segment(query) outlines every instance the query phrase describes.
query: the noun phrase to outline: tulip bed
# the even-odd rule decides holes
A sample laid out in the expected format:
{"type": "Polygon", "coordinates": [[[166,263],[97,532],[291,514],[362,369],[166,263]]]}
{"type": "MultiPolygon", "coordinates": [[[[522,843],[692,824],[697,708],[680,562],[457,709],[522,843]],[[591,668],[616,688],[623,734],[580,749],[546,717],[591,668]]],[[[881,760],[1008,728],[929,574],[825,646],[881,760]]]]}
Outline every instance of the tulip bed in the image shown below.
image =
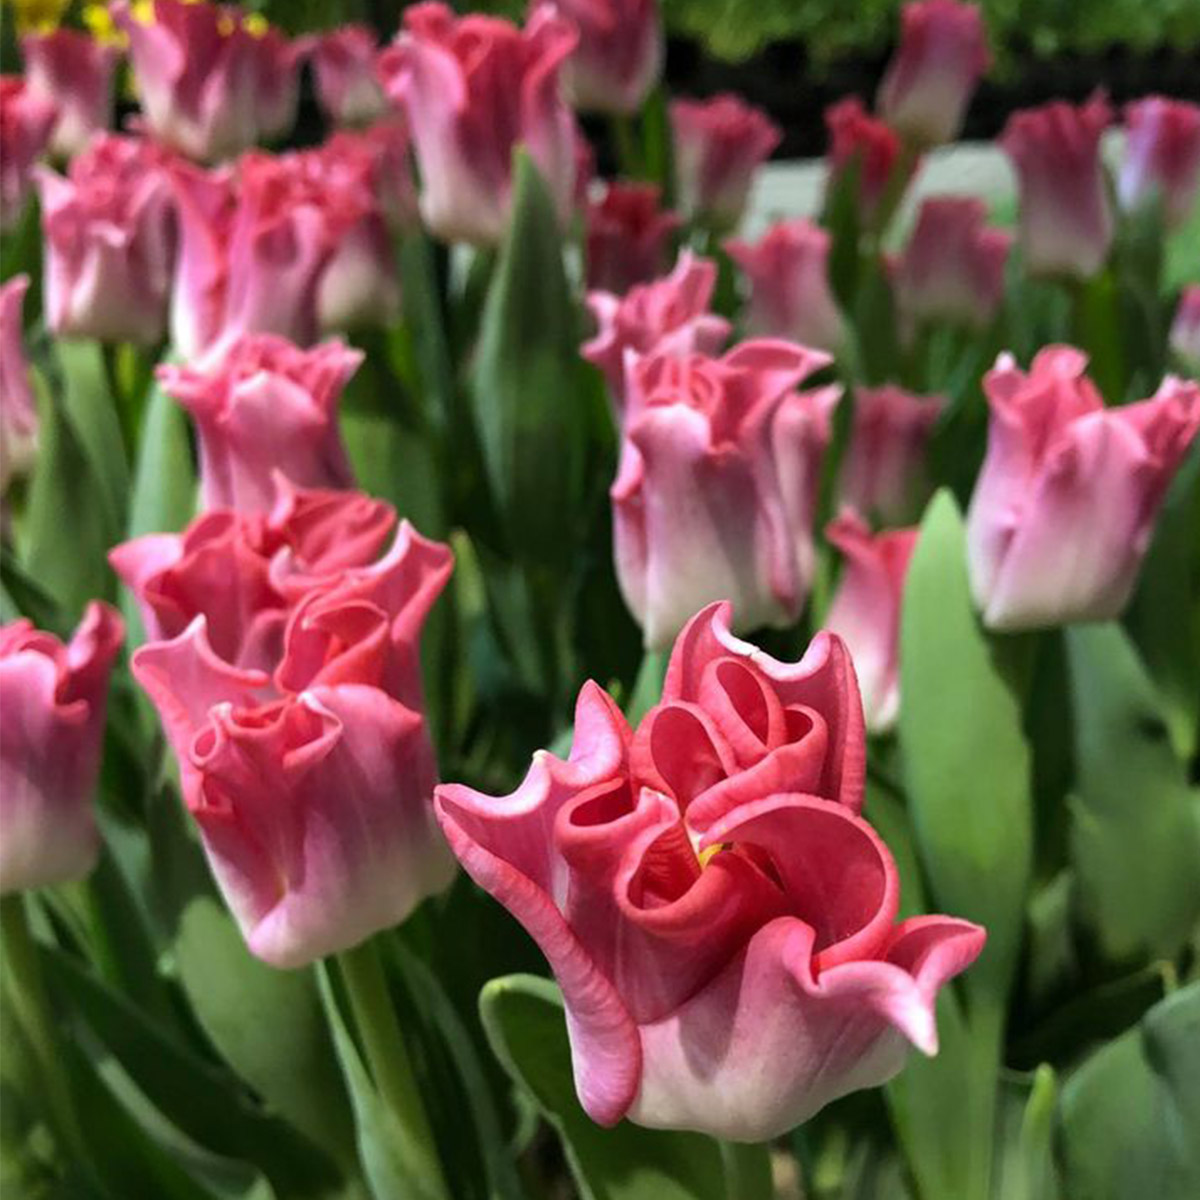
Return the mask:
{"type": "Polygon", "coordinates": [[[737,96],[668,97],[656,0],[545,0],[518,23],[417,3],[384,41],[366,24],[291,36],[263,12],[178,0],[86,6],[19,1],[20,57],[0,80],[0,611],[0,1191],[16,1200],[769,1200],[1190,1200],[1200,1183],[1200,107],[1160,95],[1115,108],[1103,94],[1012,114],[998,141],[1018,184],[1014,229],[997,225],[994,197],[910,194],[937,149],[954,141],[990,56],[981,9],[953,0],[908,3],[875,95],[832,105],[822,211],[741,230],[780,128],[737,96]],[[296,134],[300,97],[320,136],[296,134]]]}

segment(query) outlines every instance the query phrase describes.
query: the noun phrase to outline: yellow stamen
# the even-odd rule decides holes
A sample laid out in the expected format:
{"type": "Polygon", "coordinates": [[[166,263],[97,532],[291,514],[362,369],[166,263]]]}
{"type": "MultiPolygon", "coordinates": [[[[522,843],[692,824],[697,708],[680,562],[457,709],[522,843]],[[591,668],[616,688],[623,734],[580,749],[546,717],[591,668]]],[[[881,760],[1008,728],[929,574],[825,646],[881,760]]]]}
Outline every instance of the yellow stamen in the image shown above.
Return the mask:
{"type": "Polygon", "coordinates": [[[52,32],[58,26],[65,11],[69,6],[71,0],[8,0],[15,12],[17,29],[19,33],[35,32],[40,33],[52,32]]]}
{"type": "Polygon", "coordinates": [[[154,0],[135,0],[130,9],[130,13],[133,19],[142,25],[150,25],[154,24],[156,16],[154,0]]]}
{"type": "Polygon", "coordinates": [[[712,858],[722,851],[729,848],[727,844],[723,843],[716,843],[698,852],[698,860],[702,869],[707,867],[712,858]]]}
{"type": "Polygon", "coordinates": [[[102,4],[89,4],[82,10],[82,21],[97,42],[106,45],[125,46],[128,41],[127,35],[116,27],[106,6],[102,4]]]}
{"type": "Polygon", "coordinates": [[[261,38],[265,36],[270,28],[268,20],[260,13],[251,13],[244,18],[242,24],[243,29],[252,37],[261,38]]]}

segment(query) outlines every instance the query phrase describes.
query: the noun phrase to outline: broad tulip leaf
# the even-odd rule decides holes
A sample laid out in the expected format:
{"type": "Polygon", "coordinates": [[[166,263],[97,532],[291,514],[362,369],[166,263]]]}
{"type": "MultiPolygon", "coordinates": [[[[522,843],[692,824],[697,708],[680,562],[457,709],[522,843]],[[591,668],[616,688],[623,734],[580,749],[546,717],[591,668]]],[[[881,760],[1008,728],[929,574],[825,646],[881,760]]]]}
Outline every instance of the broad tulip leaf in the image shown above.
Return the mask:
{"type": "MultiPolygon", "coordinates": [[[[610,1130],[599,1127],[587,1116],[576,1098],[561,994],[551,981],[534,976],[513,975],[491,981],[480,996],[481,1018],[495,1054],[514,1081],[529,1094],[561,1138],[570,1168],[584,1200],[735,1200],[763,1200],[770,1195],[768,1176],[746,1163],[741,1191],[728,1189],[719,1144],[700,1134],[646,1130],[625,1121],[610,1130]]],[[[766,1149],[754,1148],[765,1159],[766,1149]]]]}
{"type": "Polygon", "coordinates": [[[1071,804],[1071,854],[1075,870],[1077,909],[1105,955],[1115,962],[1175,956],[1200,916],[1200,834],[1183,764],[1175,757],[1155,692],[1128,638],[1116,623],[1068,629],[1066,641],[1075,717],[1077,781],[1071,804]]]}
{"type": "Polygon", "coordinates": [[[40,445],[22,525],[23,565],[29,574],[59,605],[64,613],[76,619],[89,599],[112,595],[113,581],[107,565],[106,550],[120,538],[122,529],[111,513],[84,448],[63,404],[54,398],[39,372],[32,374],[38,399],[40,445]]]}
{"type": "Polygon", "coordinates": [[[1137,1026],[1095,1052],[1064,1085],[1060,1109],[1059,1140],[1066,1195],[1073,1200],[1192,1200],[1200,1194],[1200,1021],[1200,983],[1193,983],[1157,1003],[1137,1026]]]}
{"type": "Polygon", "coordinates": [[[942,490],[927,509],[908,576],[902,614],[900,732],[910,813],[916,840],[937,908],[985,926],[989,939],[982,955],[965,977],[969,996],[987,993],[993,1006],[1003,1006],[1018,953],[1031,869],[1030,753],[1023,734],[1020,705],[1002,674],[995,647],[977,622],[968,585],[963,522],[953,498],[942,490]]]}
{"type": "Polygon", "coordinates": [[[156,384],[152,387],[145,415],[132,489],[128,526],[128,537],[161,532],[177,532],[184,528],[196,510],[196,471],[189,435],[189,419],[183,408],[156,384]]]}
{"type": "Polygon", "coordinates": [[[513,214],[485,305],[470,392],[487,476],[510,545],[520,561],[553,564],[572,560],[581,529],[580,508],[588,409],[582,401],[584,364],[578,353],[580,332],[564,269],[562,239],[553,200],[528,154],[519,151],[516,159],[513,214]]]}
{"type": "Polygon", "coordinates": [[[341,1164],[353,1158],[353,1134],[347,1098],[323,1016],[321,1003],[311,972],[274,970],[252,956],[215,892],[196,839],[188,834],[179,796],[164,788],[151,804],[151,839],[159,902],[184,989],[202,1028],[231,1067],[261,1095],[269,1111],[281,1115],[341,1164]]]}

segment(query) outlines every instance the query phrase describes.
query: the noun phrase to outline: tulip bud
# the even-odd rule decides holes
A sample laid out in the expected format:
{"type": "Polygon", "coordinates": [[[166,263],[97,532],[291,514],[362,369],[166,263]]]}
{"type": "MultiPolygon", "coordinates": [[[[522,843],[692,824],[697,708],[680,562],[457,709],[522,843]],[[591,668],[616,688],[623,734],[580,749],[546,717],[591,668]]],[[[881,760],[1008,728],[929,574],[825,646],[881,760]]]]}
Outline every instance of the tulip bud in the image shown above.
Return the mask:
{"type": "Polygon", "coordinates": [[[1098,92],[1085,105],[1073,106],[1062,100],[1011,115],[999,143],[1014,165],[1018,178],[1020,197],[1019,238],[1027,269],[1033,274],[1087,279],[1098,272],[1106,259],[1113,236],[1114,223],[1100,151],[1100,137],[1111,121],[1111,110],[1105,97],[1098,92]]]}
{"type": "Polygon", "coordinates": [[[597,324],[597,334],[580,348],[583,357],[603,371],[617,413],[623,408],[627,364],[652,351],[679,356],[718,353],[728,336],[731,323],[707,311],[716,285],[716,267],[711,261],[694,257],[689,251],[683,251],[671,275],[652,283],[634,286],[623,298],[601,290],[588,293],[587,304],[597,324]]]}
{"type": "Polygon", "coordinates": [[[930,491],[926,466],[927,445],[934,425],[945,403],[944,398],[915,395],[891,384],[876,388],[856,387],[851,437],[839,472],[839,501],[892,526],[914,519],[930,491]]]}
{"type": "Polygon", "coordinates": [[[26,473],[32,463],[36,451],[38,419],[23,338],[22,305],[29,283],[29,277],[19,274],[0,286],[0,497],[6,491],[12,479],[26,473]]]}
{"type": "Polygon", "coordinates": [[[103,135],[71,162],[66,178],[44,168],[38,174],[45,248],[45,303],[49,327],[60,336],[89,337],[108,342],[129,341],[151,346],[162,338],[165,328],[176,241],[166,154],[156,144],[139,138],[103,135]]]}
{"type": "Polygon", "coordinates": [[[1123,209],[1132,210],[1153,196],[1161,198],[1166,223],[1171,227],[1183,226],[1191,216],[1200,186],[1200,106],[1159,96],[1151,96],[1127,105],[1125,111],[1126,139],[1125,153],[1118,178],[1118,195],[1123,209]]]}
{"type": "Polygon", "coordinates": [[[32,185],[33,166],[46,152],[58,115],[55,105],[32,90],[22,78],[11,76],[0,76],[0,232],[8,232],[17,225],[24,211],[32,185]]]}
{"type": "Polygon", "coordinates": [[[663,62],[663,38],[656,0],[531,0],[531,11],[545,5],[575,27],[580,37],[577,46],[565,63],[563,74],[564,89],[570,103],[579,111],[621,115],[633,114],[642,106],[661,75],[663,62]]]}
{"type": "Polygon", "coordinates": [[[540,750],[516,793],[496,798],[457,784],[437,788],[436,810],[452,849],[473,879],[514,914],[543,950],[563,992],[578,1099],[594,1121],[607,1126],[624,1119],[652,1128],[688,1129],[735,1141],[767,1141],[802,1123],[840,1095],[884,1082],[902,1067],[910,1042],[928,1055],[936,1052],[935,1004],[940,987],[974,961],[984,944],[985,931],[966,921],[931,915],[898,922],[899,882],[891,854],[860,813],[865,755],[861,707],[847,650],[837,637],[820,633],[799,663],[784,664],[731,634],[729,605],[715,605],[694,616],[675,642],[660,703],[632,731],[612,701],[592,683],[580,692],[569,761],[540,750]]]}
{"type": "Polygon", "coordinates": [[[669,106],[673,134],[679,210],[687,217],[720,232],[728,232],[738,225],[744,213],[756,172],[780,143],[783,133],[765,114],[728,92],[704,101],[676,100],[669,106]]]}
{"type": "Polygon", "coordinates": [[[586,216],[586,280],[588,289],[623,295],[635,285],[655,279],[666,270],[671,237],[680,224],[678,215],[659,208],[660,188],[647,184],[612,182],[605,185],[602,197],[588,205],[586,216]]]}
{"type": "Polygon", "coordinates": [[[164,390],[186,408],[196,422],[200,445],[202,505],[207,508],[231,508],[250,513],[270,510],[275,497],[274,471],[280,471],[294,484],[301,487],[352,488],[353,477],[338,430],[336,412],[343,389],[362,361],[362,353],[334,340],[304,351],[274,334],[245,335],[232,342],[222,356],[205,367],[193,368],[165,364],[156,372],[164,390]]]}
{"type": "Polygon", "coordinates": [[[549,189],[561,219],[566,222],[573,205],[576,164],[576,122],[559,93],[559,69],[578,41],[575,32],[546,8],[536,9],[523,29],[496,18],[474,14],[459,18],[443,3],[429,2],[407,7],[400,37],[380,56],[380,76],[389,99],[404,106],[413,135],[421,182],[421,213],[427,225],[439,238],[492,245],[499,242],[509,221],[513,197],[513,158],[516,147],[525,146],[549,189]]]}
{"type": "Polygon", "coordinates": [[[991,410],[987,456],[969,507],[967,531],[971,587],[987,626],[1004,631],[1044,628],[1072,622],[1108,620],[1119,616],[1130,597],[1165,493],[1200,423],[1200,385],[1168,377],[1152,399],[1109,410],[1085,374],[1086,356],[1071,347],[1057,346],[1039,351],[1028,374],[1018,369],[1010,355],[1002,354],[984,382],[991,410]]]}
{"type": "Polygon", "coordinates": [[[48,32],[26,34],[20,41],[29,89],[54,104],[58,115],[51,138],[50,151],[58,158],[70,158],[86,150],[94,137],[108,129],[112,121],[114,76],[120,53],[115,46],[103,43],[85,33],[64,26],[48,32]]]}
{"type": "Polygon", "coordinates": [[[656,351],[631,366],[626,393],[621,464],[611,491],[617,576],[626,603],[642,627],[647,649],[666,647],[696,610],[719,596],[732,596],[738,629],[788,625],[797,619],[811,584],[813,567],[812,528],[822,458],[830,437],[829,414],[841,393],[837,386],[799,394],[795,385],[828,362],[829,356],[781,341],[760,340],[742,343],[719,360],[696,355],[680,359],[656,351]]]}
{"type": "Polygon", "coordinates": [[[3,736],[0,740],[0,895],[84,877],[94,865],[100,845],[92,804],[101,758],[109,673],[124,636],[120,615],[104,604],[92,602],[67,646],[23,619],[0,627],[0,709],[4,714],[3,736]]]}
{"type": "Polygon", "coordinates": [[[880,204],[892,185],[893,175],[900,170],[913,170],[902,159],[901,139],[886,123],[869,115],[857,97],[848,97],[826,108],[825,120],[830,140],[828,157],[829,171],[826,187],[827,202],[848,172],[857,169],[857,190],[855,198],[860,222],[870,224],[880,210],[880,204]]]}
{"type": "Polygon", "coordinates": [[[312,56],[312,62],[317,100],[328,120],[340,125],[366,125],[381,117],[387,109],[387,103],[375,74],[375,64],[379,52],[374,32],[365,25],[347,24],[321,34],[315,41],[312,56]]]}
{"type": "Polygon", "coordinates": [[[843,572],[823,627],[843,640],[852,659],[863,703],[866,728],[875,733],[887,732],[896,722],[900,701],[899,643],[901,610],[906,575],[918,535],[917,528],[874,533],[852,509],[845,510],[825,528],[827,539],[844,557],[843,572]]]}
{"type": "Polygon", "coordinates": [[[435,826],[431,804],[436,768],[421,698],[419,651],[420,627],[453,568],[449,548],[424,540],[405,522],[385,557],[372,561],[395,513],[361,495],[297,491],[281,480],[277,508],[265,517],[220,513],[203,516],[173,545],[143,538],[114,552],[114,561],[163,624],[192,618],[172,640],[150,642],[134,655],[133,672],[158,708],[179,763],[185,803],[194,818],[219,886],[253,954],[278,967],[296,967],[348,948],[405,918],[418,902],[448,884],[454,867],[435,826]]]}
{"type": "Polygon", "coordinates": [[[843,318],[832,293],[829,276],[830,235],[804,218],[773,224],[756,244],[734,239],[726,243],[727,252],[747,277],[750,291],[746,323],[747,331],[756,336],[783,338],[833,353],[841,346],[844,332],[843,318]]]}
{"type": "Polygon", "coordinates": [[[903,252],[889,263],[896,306],[910,336],[917,326],[936,322],[982,330],[992,322],[1003,299],[1006,265],[1013,238],[1006,231],[986,228],[987,206],[981,199],[965,196],[930,197],[922,202],[913,231],[903,252]]]}
{"type": "Polygon", "coordinates": [[[989,64],[982,10],[977,6],[950,0],[917,0],[902,7],[900,44],[880,84],[877,106],[881,116],[906,139],[923,148],[955,140],[960,130],[974,89],[989,64]]]}

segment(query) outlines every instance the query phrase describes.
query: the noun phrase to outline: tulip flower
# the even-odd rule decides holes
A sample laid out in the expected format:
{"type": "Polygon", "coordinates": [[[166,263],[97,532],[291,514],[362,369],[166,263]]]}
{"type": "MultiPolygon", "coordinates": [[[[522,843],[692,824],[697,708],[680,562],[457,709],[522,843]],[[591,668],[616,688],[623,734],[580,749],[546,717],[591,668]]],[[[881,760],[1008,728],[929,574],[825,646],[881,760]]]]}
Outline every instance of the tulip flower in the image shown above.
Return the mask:
{"type": "Polygon", "coordinates": [[[45,244],[45,303],[49,327],[59,336],[88,337],[110,342],[129,341],[151,346],[161,339],[165,329],[176,242],[167,156],[158,145],[140,138],[102,135],[82,154],[72,160],[66,178],[44,168],[37,173],[45,244]]]}
{"type": "Polygon", "coordinates": [[[899,524],[915,518],[929,491],[929,480],[925,465],[928,442],[934,425],[945,403],[944,398],[915,395],[891,384],[876,388],[858,387],[855,391],[852,430],[841,468],[838,484],[839,501],[887,524],[899,524]]]}
{"type": "Polygon", "coordinates": [[[616,569],[623,597],[642,629],[648,650],[667,647],[695,611],[719,597],[731,596],[738,629],[750,630],[766,625],[785,626],[798,619],[814,570],[812,532],[822,460],[830,438],[830,414],[841,393],[836,385],[805,394],[794,390],[805,377],[829,363],[829,356],[782,341],[763,340],[744,342],[719,359],[652,352],[632,365],[627,383],[620,469],[612,488],[616,569]]]}
{"type": "Polygon", "coordinates": [[[682,251],[671,275],[652,283],[634,286],[623,298],[604,291],[588,292],[587,305],[597,325],[597,334],[581,347],[582,356],[602,370],[617,412],[623,407],[626,367],[630,360],[653,350],[660,354],[716,354],[727,339],[731,327],[728,321],[708,311],[717,280],[715,264],[682,251]]]}
{"type": "Polygon", "coordinates": [[[158,709],[179,764],[185,805],[194,817],[215,878],[252,953],[276,967],[296,967],[347,948],[404,919],[418,902],[448,884],[454,867],[438,833],[431,805],[436,767],[423,710],[418,646],[421,625],[453,568],[448,548],[422,538],[404,521],[384,558],[371,560],[395,514],[361,496],[297,492],[281,483],[279,510],[264,518],[223,513],[221,520],[243,522],[242,552],[256,536],[275,596],[265,600],[247,554],[226,553],[227,543],[202,533],[219,515],[203,516],[175,547],[143,539],[120,549],[114,561],[141,586],[144,601],[175,623],[189,610],[195,613],[179,635],[145,645],[133,655],[133,672],[158,709]],[[218,630],[243,663],[224,656],[210,630],[218,630]],[[260,600],[246,608],[247,594],[260,600]]]}
{"type": "Polygon", "coordinates": [[[906,576],[919,531],[914,528],[872,534],[869,526],[851,509],[846,509],[826,527],[826,537],[844,558],[843,572],[823,627],[842,639],[851,657],[862,697],[866,729],[878,733],[887,732],[896,722],[900,701],[899,643],[902,600],[906,576]]]}
{"type": "Polygon", "coordinates": [[[580,111],[620,115],[631,115],[643,105],[662,73],[664,52],[662,30],[656,0],[530,0],[532,12],[544,3],[578,30],[578,44],[564,65],[563,76],[564,91],[572,105],[580,111]]]}
{"type": "Polygon", "coordinates": [[[901,8],[901,41],[880,86],[876,105],[883,119],[904,137],[922,148],[955,140],[960,130],[973,92],[990,62],[981,8],[954,0],[917,0],[901,8]]]}
{"type": "Polygon", "coordinates": [[[512,203],[514,150],[523,145],[541,174],[565,223],[573,206],[576,165],[576,124],[558,89],[560,68],[578,42],[574,30],[545,7],[536,8],[523,29],[496,18],[474,14],[458,18],[445,4],[428,2],[405,9],[403,33],[380,57],[380,75],[389,98],[405,108],[413,135],[421,182],[421,211],[427,226],[440,238],[493,246],[506,230],[512,203]]]}
{"type": "Polygon", "coordinates": [[[611,699],[590,682],[579,694],[570,759],[539,751],[522,785],[509,797],[492,797],[462,785],[439,786],[435,805],[448,841],[468,874],[517,918],[545,953],[564,996],[577,1095],[593,1121],[610,1126],[622,1119],[653,1128],[689,1129],[737,1141],[762,1141],[781,1135],[847,1092],[883,1083],[902,1067],[910,1043],[928,1055],[936,1052],[935,1000],[941,987],[978,957],[985,931],[966,921],[932,915],[896,922],[900,886],[891,854],[860,813],[864,757],[862,712],[847,651],[837,637],[820,633],[798,664],[784,664],[731,634],[727,604],[699,612],[677,639],[660,702],[632,731],[611,699]]]}
{"type": "Polygon", "coordinates": [[[24,211],[32,185],[33,166],[47,152],[49,140],[58,118],[58,111],[54,104],[35,92],[20,77],[0,76],[0,232],[8,232],[17,225],[24,211]]]}
{"type": "Polygon", "coordinates": [[[21,619],[0,627],[0,709],[4,714],[3,736],[0,740],[0,895],[84,877],[95,863],[100,845],[92,804],[101,758],[109,674],[124,637],[120,615],[105,604],[92,602],[68,644],[21,619]]]}
{"type": "Polygon", "coordinates": [[[315,39],[311,57],[318,103],[329,120],[340,125],[366,125],[381,117],[386,110],[387,102],[375,73],[375,64],[379,51],[374,32],[365,25],[347,24],[323,33],[315,39]]]}
{"type": "Polygon", "coordinates": [[[1200,285],[1194,284],[1183,288],[1171,327],[1169,340],[1171,349],[1188,371],[1200,376],[1200,285]]]}
{"type": "Polygon", "coordinates": [[[38,419],[23,338],[22,310],[24,297],[29,285],[28,275],[17,275],[0,286],[0,496],[4,493],[13,479],[26,473],[32,463],[36,450],[38,419]]]}
{"type": "Polygon", "coordinates": [[[919,325],[935,322],[956,325],[978,331],[987,327],[994,318],[1004,297],[1005,271],[1013,237],[1004,230],[986,228],[987,206],[980,198],[968,196],[941,196],[924,199],[906,248],[889,263],[895,301],[902,323],[910,334],[919,325]]]}
{"type": "Polygon", "coordinates": [[[721,233],[734,229],[742,219],[756,172],[780,143],[783,132],[762,112],[729,92],[704,101],[676,100],[670,104],[679,210],[686,216],[721,233]]]}
{"type": "Polygon", "coordinates": [[[1186,223],[1193,211],[1200,186],[1200,106],[1159,96],[1151,96],[1127,105],[1125,109],[1126,144],[1124,157],[1118,177],[1118,195],[1123,209],[1132,210],[1152,196],[1160,197],[1167,226],[1178,227],[1186,223]]]}
{"type": "Polygon", "coordinates": [[[112,120],[114,75],[120,54],[114,45],[104,43],[85,33],[64,26],[47,32],[27,34],[20,40],[26,79],[31,90],[54,104],[58,114],[50,142],[51,153],[60,158],[71,158],[87,149],[93,138],[108,129],[112,120]]]}
{"type": "Polygon", "coordinates": [[[171,317],[173,344],[186,360],[219,355],[233,340],[246,333],[271,332],[304,346],[313,343],[322,328],[345,327],[368,317],[387,319],[399,302],[381,197],[380,150],[361,137],[343,133],[322,147],[280,155],[244,154],[234,170],[205,171],[180,165],[172,173],[181,236],[180,265],[175,278],[171,317]]]}
{"type": "Polygon", "coordinates": [[[774,223],[756,244],[734,239],[726,243],[726,250],[750,283],[746,327],[755,336],[784,338],[833,353],[841,346],[844,330],[843,318],[832,292],[829,277],[830,236],[826,231],[804,218],[774,223]]]}
{"type": "Polygon", "coordinates": [[[1056,346],[1039,351],[1026,375],[1008,354],[1002,354],[984,382],[991,410],[987,455],[968,511],[967,534],[971,587],[986,625],[1004,631],[1044,628],[1072,622],[1108,620],[1119,616],[1131,595],[1164,495],[1200,424],[1200,385],[1168,377],[1151,400],[1108,410],[1085,373],[1087,357],[1072,347],[1056,346]]]}
{"type": "Polygon", "coordinates": [[[659,208],[660,188],[649,184],[611,182],[606,185],[602,197],[588,205],[586,215],[586,276],[588,289],[623,295],[634,286],[659,277],[666,268],[671,238],[681,222],[677,214],[659,208]]]}
{"type": "Polygon", "coordinates": [[[1098,93],[1080,107],[1059,101],[1011,115],[999,141],[1017,171],[1020,197],[1019,238],[1027,269],[1033,274],[1087,279],[1101,269],[1113,240],[1114,222],[1100,150],[1100,137],[1111,121],[1111,110],[1105,97],[1098,93]]]}
{"type": "Polygon", "coordinates": [[[202,504],[207,508],[231,508],[246,512],[267,512],[275,501],[274,471],[281,471],[293,484],[307,488],[352,488],[353,478],[337,426],[337,407],[342,391],[362,361],[363,354],[336,340],[304,350],[273,334],[246,335],[232,342],[222,357],[199,369],[165,364],[156,373],[164,390],[186,408],[196,422],[200,445],[202,504]]]}
{"type": "Polygon", "coordinates": [[[294,110],[300,54],[257,14],[245,16],[231,6],[190,3],[186,0],[158,0],[132,5],[120,0],[111,7],[114,23],[129,37],[129,55],[146,124],[155,137],[192,159],[211,163],[231,158],[265,137],[275,137],[290,126],[294,110]]]}
{"type": "MultiPolygon", "coordinates": [[[[830,140],[828,177],[826,187],[827,202],[848,172],[856,169],[856,202],[860,221],[867,225],[875,222],[883,212],[880,204],[898,184],[894,177],[900,172],[910,176],[915,166],[903,157],[901,139],[885,122],[869,115],[857,97],[848,97],[826,108],[825,120],[830,140]]],[[[897,182],[907,183],[907,178],[897,182]]]]}

